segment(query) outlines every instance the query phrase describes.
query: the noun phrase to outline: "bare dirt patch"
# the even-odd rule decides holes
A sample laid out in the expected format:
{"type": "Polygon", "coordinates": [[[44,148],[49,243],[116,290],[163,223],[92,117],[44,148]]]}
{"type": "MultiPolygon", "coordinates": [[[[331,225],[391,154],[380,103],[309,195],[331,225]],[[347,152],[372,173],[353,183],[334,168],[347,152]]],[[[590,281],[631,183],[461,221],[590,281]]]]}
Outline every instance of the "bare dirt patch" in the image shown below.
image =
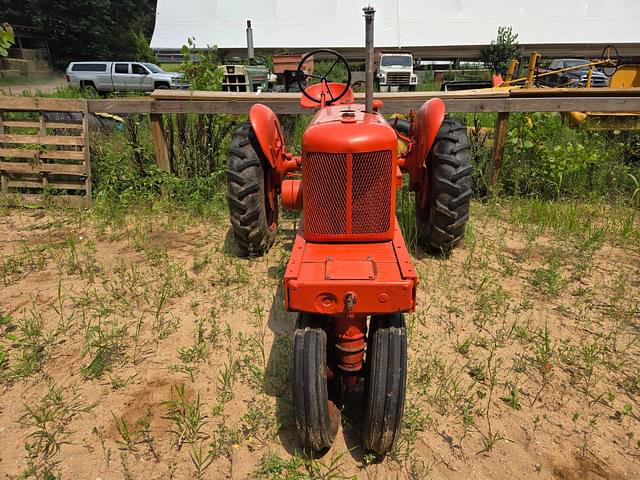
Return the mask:
{"type": "Polygon", "coordinates": [[[489,217],[477,206],[472,227],[463,246],[446,259],[417,254],[415,262],[421,280],[418,310],[407,317],[410,339],[408,399],[402,436],[393,453],[379,460],[361,450],[361,391],[343,406],[343,424],[334,447],[320,459],[302,454],[292,418],[289,383],[291,338],[296,316],[283,310],[281,279],[293,233],[293,222],[286,222],[274,248],[263,259],[236,259],[227,224],[188,221],[180,214],[133,213],[117,222],[107,222],[86,212],[5,210],[0,220],[0,453],[0,478],[45,477],[46,472],[66,478],[448,478],[632,479],[640,477],[640,345],[640,251],[636,242],[625,244],[606,238],[592,243],[538,234],[489,217]]]}

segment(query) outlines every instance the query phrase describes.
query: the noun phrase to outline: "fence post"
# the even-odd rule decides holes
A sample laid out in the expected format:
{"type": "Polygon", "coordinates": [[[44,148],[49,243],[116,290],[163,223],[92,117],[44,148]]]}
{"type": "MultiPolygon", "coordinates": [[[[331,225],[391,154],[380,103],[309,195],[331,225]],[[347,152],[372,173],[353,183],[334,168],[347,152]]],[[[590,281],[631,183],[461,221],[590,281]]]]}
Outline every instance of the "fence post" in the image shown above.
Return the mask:
{"type": "Polygon", "coordinates": [[[509,113],[507,112],[499,112],[497,116],[494,134],[494,140],[492,152],[487,172],[488,186],[488,195],[490,196],[494,194],[495,186],[498,180],[500,171],[502,164],[508,127],[509,113]]]}
{"type": "Polygon", "coordinates": [[[91,165],[90,142],[90,130],[88,106],[88,102],[85,98],[83,102],[82,111],[83,123],[82,123],[84,142],[84,148],[85,180],[85,199],[88,205],[91,205],[92,193],[92,178],[91,165]]]}
{"type": "Polygon", "coordinates": [[[151,120],[151,125],[154,147],[157,165],[160,169],[171,173],[171,166],[169,160],[168,150],[164,134],[163,123],[163,119],[161,114],[152,113],[150,116],[151,120]]]}

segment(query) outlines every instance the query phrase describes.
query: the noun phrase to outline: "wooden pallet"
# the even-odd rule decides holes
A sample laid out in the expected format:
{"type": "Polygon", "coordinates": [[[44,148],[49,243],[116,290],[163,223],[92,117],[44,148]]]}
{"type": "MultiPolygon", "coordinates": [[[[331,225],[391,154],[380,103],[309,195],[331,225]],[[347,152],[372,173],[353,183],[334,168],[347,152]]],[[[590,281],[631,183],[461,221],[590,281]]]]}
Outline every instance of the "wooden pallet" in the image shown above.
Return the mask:
{"type": "Polygon", "coordinates": [[[0,169],[1,193],[3,197],[16,200],[20,203],[44,203],[49,202],[72,203],[91,203],[91,182],[88,114],[86,101],[37,98],[3,98],[0,104],[0,169]]]}

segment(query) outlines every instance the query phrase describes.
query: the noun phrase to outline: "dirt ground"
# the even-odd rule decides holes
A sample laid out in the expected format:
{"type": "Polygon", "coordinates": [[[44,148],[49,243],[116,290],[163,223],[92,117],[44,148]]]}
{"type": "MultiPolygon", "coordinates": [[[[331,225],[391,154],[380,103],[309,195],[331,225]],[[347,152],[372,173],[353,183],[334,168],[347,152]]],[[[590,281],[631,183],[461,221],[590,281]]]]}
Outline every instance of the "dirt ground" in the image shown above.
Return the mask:
{"type": "Polygon", "coordinates": [[[0,89],[5,95],[22,96],[24,92],[32,91],[30,92],[55,92],[60,87],[66,85],[63,75],[57,74],[47,78],[39,78],[34,80],[22,82],[17,81],[5,84],[0,83],[0,89]]]}
{"type": "Polygon", "coordinates": [[[408,391],[402,435],[394,451],[382,460],[364,453],[360,441],[362,392],[355,392],[343,408],[341,429],[332,450],[316,459],[301,452],[291,410],[290,380],[291,340],[296,315],[284,311],[280,283],[293,237],[294,221],[285,222],[274,247],[264,258],[237,259],[227,222],[201,222],[181,213],[136,212],[111,218],[85,211],[0,209],[0,478],[90,479],[286,478],[578,479],[640,479],[640,226],[634,217],[627,224],[607,223],[605,207],[584,210],[576,229],[567,223],[522,222],[515,206],[498,215],[493,208],[475,205],[465,243],[447,259],[417,253],[414,260],[420,279],[418,310],[407,316],[410,353],[408,391]]]}

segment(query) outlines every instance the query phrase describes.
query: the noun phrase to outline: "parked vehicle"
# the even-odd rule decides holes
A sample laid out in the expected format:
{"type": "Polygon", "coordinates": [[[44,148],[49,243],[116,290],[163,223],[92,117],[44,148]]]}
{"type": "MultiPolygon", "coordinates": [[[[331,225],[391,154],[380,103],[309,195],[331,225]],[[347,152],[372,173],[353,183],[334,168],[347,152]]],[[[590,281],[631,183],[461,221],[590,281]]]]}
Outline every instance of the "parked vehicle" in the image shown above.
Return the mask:
{"type": "MultiPolygon", "coordinates": [[[[541,79],[541,84],[546,86],[555,87],[586,87],[588,82],[589,66],[585,66],[592,62],[586,59],[556,59],[551,62],[546,70],[551,72],[558,69],[558,73],[546,76],[541,79]],[[585,68],[575,68],[583,66],[585,68]]],[[[604,87],[608,86],[608,79],[606,75],[594,68],[592,72],[591,87],[604,87]]]]}
{"type": "Polygon", "coordinates": [[[70,63],[66,71],[66,79],[69,84],[76,87],[89,89],[99,93],[122,91],[150,92],[156,89],[173,89],[188,88],[189,84],[179,72],[166,72],[156,65],[151,63],[133,62],[125,62],[85,61],[70,63]]]}
{"type": "Polygon", "coordinates": [[[223,76],[222,87],[222,91],[229,92],[248,92],[271,91],[276,82],[277,77],[269,71],[267,66],[258,62],[251,58],[249,64],[245,65],[240,57],[232,57],[228,62],[218,67],[223,76]]]}
{"type": "Polygon", "coordinates": [[[417,76],[413,71],[413,65],[414,61],[411,53],[380,53],[379,55],[376,76],[377,83],[381,92],[402,90],[415,91],[417,83],[417,76]]]}
{"type": "MultiPolygon", "coordinates": [[[[246,63],[239,57],[231,57],[229,61],[218,67],[222,74],[222,92],[281,92],[298,91],[296,78],[298,74],[296,70],[292,70],[298,63],[302,55],[273,55],[273,73],[269,68],[264,57],[256,57],[253,45],[253,30],[251,26],[251,20],[247,20],[247,59],[246,63]],[[281,74],[282,83],[278,85],[278,74],[281,74]]],[[[313,72],[313,58],[305,66],[305,72],[313,72]]]]}

